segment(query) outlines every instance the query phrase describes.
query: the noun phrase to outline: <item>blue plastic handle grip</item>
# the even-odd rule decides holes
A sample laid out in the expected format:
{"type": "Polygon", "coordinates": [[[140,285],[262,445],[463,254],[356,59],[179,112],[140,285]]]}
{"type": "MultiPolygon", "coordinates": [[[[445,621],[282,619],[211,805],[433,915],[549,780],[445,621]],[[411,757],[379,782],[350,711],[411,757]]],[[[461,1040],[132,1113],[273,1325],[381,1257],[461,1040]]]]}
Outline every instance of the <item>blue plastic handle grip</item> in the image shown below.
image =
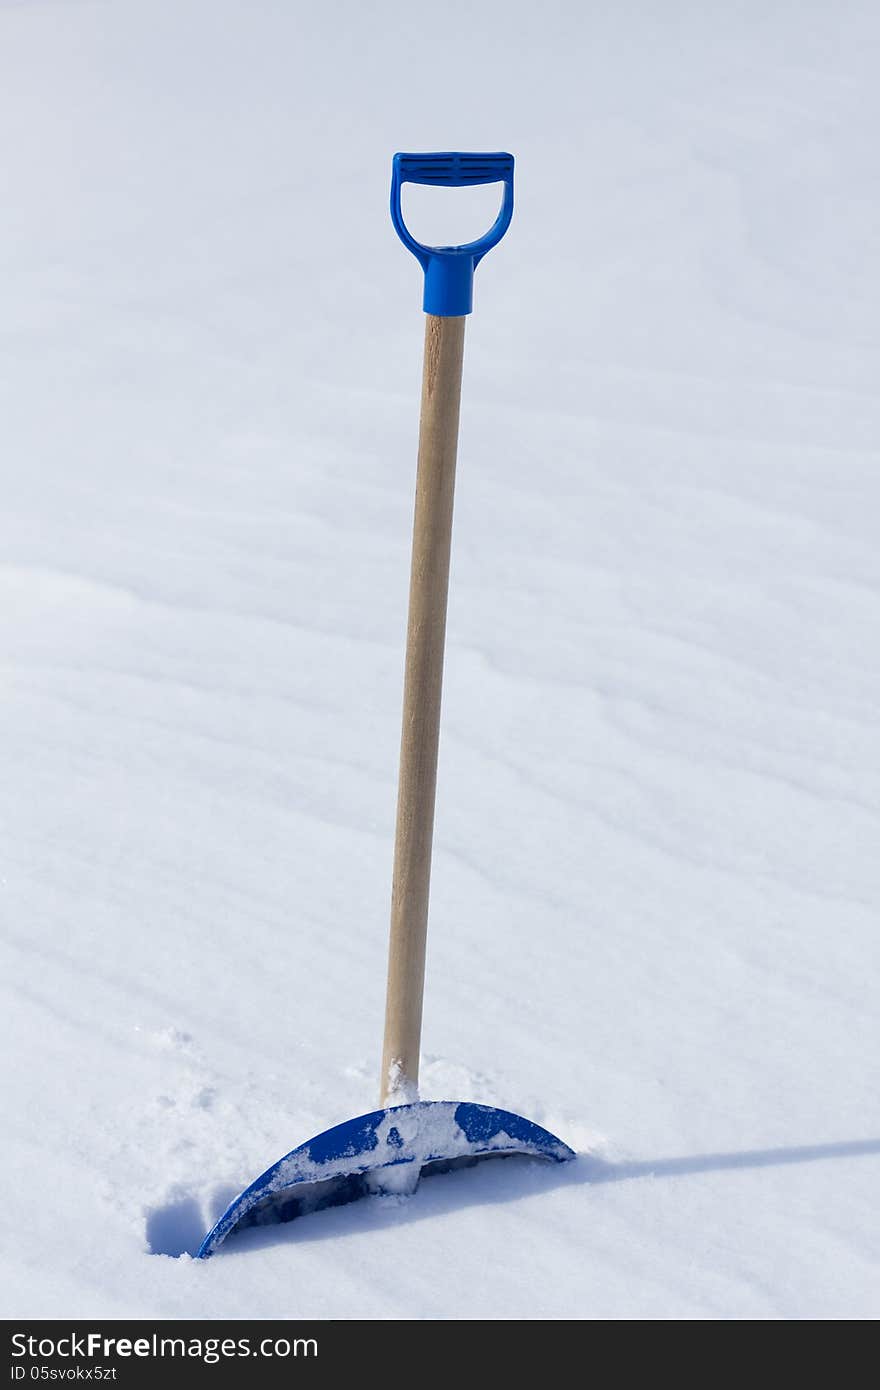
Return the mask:
{"type": "Polygon", "coordinates": [[[401,240],[420,262],[425,274],[423,307],[426,313],[441,316],[462,316],[472,312],[474,270],[484,255],[499,242],[509,226],[513,211],[513,187],[514,157],[506,152],[483,153],[441,152],[420,154],[396,153],[393,158],[391,193],[391,215],[394,226],[401,240]],[[500,182],[504,185],[501,208],[495,223],[481,238],[461,246],[445,247],[428,247],[419,242],[411,235],[404,222],[401,207],[401,188],[405,182],[451,187],[461,187],[500,182]]]}

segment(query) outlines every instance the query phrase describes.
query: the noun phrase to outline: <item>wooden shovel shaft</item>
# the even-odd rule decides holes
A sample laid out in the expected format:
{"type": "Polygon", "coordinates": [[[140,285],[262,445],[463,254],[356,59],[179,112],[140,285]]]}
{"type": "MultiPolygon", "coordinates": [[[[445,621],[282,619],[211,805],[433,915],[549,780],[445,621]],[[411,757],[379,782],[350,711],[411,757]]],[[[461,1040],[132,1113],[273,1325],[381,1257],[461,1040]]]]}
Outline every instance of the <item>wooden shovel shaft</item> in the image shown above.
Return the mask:
{"type": "Polygon", "coordinates": [[[426,326],[404,690],[384,1043],[380,1103],[414,1099],[417,1093],[442,682],[465,318],[427,315],[426,326]]]}

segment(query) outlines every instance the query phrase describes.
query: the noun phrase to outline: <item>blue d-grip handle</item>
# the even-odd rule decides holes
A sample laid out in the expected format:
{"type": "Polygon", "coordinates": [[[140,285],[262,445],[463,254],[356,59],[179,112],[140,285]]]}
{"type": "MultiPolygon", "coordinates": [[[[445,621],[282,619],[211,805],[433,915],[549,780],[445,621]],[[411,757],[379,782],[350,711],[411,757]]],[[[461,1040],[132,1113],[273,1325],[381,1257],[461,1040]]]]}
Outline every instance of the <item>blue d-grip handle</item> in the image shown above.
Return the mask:
{"type": "Polygon", "coordinates": [[[499,242],[509,226],[513,210],[513,156],[505,152],[487,153],[444,152],[421,154],[398,153],[394,155],[391,190],[391,217],[399,237],[420,262],[425,273],[423,308],[426,313],[439,316],[460,316],[469,314],[472,309],[474,270],[484,255],[499,242]],[[401,207],[401,187],[406,182],[451,187],[460,187],[499,182],[504,184],[502,204],[497,220],[484,236],[465,245],[449,247],[429,247],[415,240],[404,223],[401,207]]]}

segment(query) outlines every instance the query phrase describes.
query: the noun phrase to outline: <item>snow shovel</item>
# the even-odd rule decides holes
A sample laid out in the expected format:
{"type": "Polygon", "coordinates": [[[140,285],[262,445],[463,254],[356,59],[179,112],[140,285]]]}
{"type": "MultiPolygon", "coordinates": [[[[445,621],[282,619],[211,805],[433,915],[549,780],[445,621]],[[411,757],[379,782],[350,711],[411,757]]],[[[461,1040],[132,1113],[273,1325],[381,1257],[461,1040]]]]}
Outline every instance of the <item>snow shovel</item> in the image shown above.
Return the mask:
{"type": "Polygon", "coordinates": [[[469,1165],[483,1158],[522,1154],[563,1162],[575,1157],[569,1146],[535,1123],[511,1112],[471,1102],[418,1100],[418,1073],[449,566],[465,320],[471,311],[474,268],[507,231],[513,211],[513,157],[505,153],[434,153],[394,155],[390,213],[399,237],[423,266],[426,327],[405,675],[384,1046],[379,1109],[339,1124],[289,1152],[235,1199],[203,1241],[197,1257],[209,1257],[233,1230],[285,1221],[374,1193],[412,1194],[422,1175],[469,1165]],[[414,240],[403,221],[400,190],[405,182],[455,187],[503,183],[502,207],[492,228],[481,239],[458,247],[428,247],[414,240]]]}

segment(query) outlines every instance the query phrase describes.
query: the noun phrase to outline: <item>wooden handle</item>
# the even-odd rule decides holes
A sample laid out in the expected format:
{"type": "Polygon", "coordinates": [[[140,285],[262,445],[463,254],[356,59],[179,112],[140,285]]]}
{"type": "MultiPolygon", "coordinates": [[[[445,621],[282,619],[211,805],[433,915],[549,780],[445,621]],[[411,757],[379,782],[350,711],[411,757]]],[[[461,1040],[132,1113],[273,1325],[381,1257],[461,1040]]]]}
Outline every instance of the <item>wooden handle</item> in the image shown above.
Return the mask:
{"type": "Polygon", "coordinates": [[[393,883],[384,1046],[381,1077],[381,1105],[417,1099],[420,1040],[449,569],[465,323],[466,318],[427,315],[412,556],[393,883]]]}

